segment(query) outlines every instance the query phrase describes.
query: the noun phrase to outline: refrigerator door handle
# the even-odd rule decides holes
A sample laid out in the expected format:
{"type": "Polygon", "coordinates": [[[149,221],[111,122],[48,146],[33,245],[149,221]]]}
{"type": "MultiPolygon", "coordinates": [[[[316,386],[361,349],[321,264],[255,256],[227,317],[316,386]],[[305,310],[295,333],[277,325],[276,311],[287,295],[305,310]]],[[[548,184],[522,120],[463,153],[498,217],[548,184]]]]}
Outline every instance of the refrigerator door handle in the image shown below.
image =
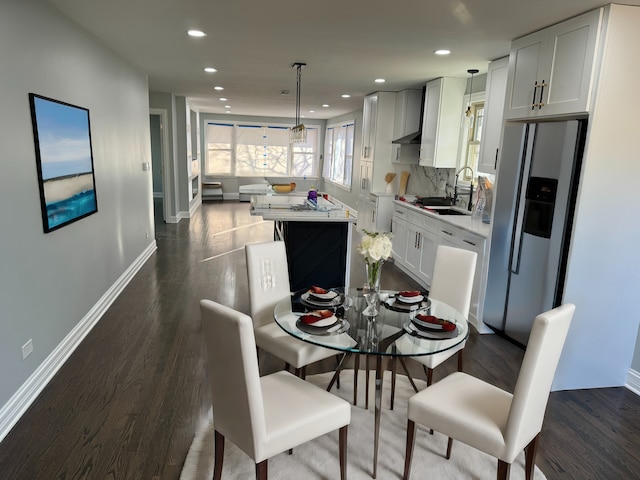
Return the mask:
{"type": "Polygon", "coordinates": [[[524,217],[526,198],[526,183],[528,180],[531,168],[531,161],[533,154],[533,149],[536,129],[534,124],[529,124],[528,129],[525,151],[523,152],[524,160],[520,174],[517,191],[520,192],[516,203],[515,220],[512,242],[512,253],[510,263],[510,271],[514,274],[519,274],[523,231],[524,217]]]}

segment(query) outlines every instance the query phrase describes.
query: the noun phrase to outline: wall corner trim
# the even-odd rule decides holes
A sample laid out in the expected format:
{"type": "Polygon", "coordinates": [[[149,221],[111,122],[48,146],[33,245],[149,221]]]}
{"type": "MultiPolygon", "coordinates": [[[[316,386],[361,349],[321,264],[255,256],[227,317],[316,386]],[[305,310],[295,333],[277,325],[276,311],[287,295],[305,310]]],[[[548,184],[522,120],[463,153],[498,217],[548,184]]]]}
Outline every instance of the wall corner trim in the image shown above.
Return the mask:
{"type": "Polygon", "coordinates": [[[145,263],[157,249],[155,239],[136,259],[107,291],[76,326],[70,332],[14,394],[5,405],[0,408],[0,442],[2,441],[74,351],[86,336],[98,322],[111,305],[145,263]]]}
{"type": "Polygon", "coordinates": [[[635,394],[640,396],[640,372],[630,369],[628,373],[627,382],[625,387],[630,390],[635,394]]]}

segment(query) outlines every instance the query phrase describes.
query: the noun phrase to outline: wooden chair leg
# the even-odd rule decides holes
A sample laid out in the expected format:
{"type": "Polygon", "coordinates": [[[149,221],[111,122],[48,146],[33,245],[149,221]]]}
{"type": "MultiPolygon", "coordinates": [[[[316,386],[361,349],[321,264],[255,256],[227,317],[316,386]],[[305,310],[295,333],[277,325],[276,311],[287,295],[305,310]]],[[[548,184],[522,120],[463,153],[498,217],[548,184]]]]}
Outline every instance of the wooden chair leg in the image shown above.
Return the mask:
{"type": "Polygon", "coordinates": [[[286,363],[285,364],[285,371],[290,372],[291,368],[290,364],[286,363]]]}
{"type": "Polygon", "coordinates": [[[457,367],[459,372],[462,372],[463,370],[463,353],[464,349],[460,350],[459,349],[457,356],[457,367]]]}
{"type": "MultiPolygon", "coordinates": [[[[336,379],[336,387],[339,391],[340,387],[340,373],[338,372],[336,379]]],[[[340,366],[341,362],[341,357],[345,356],[347,354],[337,355],[337,368],[340,366]]]]}
{"type": "Polygon", "coordinates": [[[268,460],[265,460],[261,462],[256,464],[256,480],[267,480],[268,476],[268,460]]]}
{"type": "Polygon", "coordinates": [[[415,441],[415,422],[408,420],[407,427],[406,447],[405,460],[403,480],[409,480],[411,470],[411,466],[413,449],[415,441]]]}
{"type": "Polygon", "coordinates": [[[215,456],[214,471],[213,480],[221,480],[222,471],[224,454],[224,445],[225,439],[223,435],[216,430],[215,432],[214,430],[215,456]]]}
{"type": "Polygon", "coordinates": [[[427,367],[423,365],[423,367],[425,374],[427,378],[427,386],[429,386],[432,384],[433,374],[433,369],[427,367]]]}
{"type": "Polygon", "coordinates": [[[497,480],[507,480],[509,479],[510,469],[510,464],[501,460],[498,460],[497,476],[497,480]]]}
{"type": "Polygon", "coordinates": [[[533,439],[525,448],[525,480],[532,480],[534,476],[535,464],[535,459],[537,451],[538,442],[539,442],[540,433],[533,438],[533,439]]]}
{"type": "Polygon", "coordinates": [[[451,455],[453,440],[450,436],[448,439],[446,455],[446,459],[449,460],[451,456],[451,455]]]}
{"type": "Polygon", "coordinates": [[[347,426],[341,427],[339,431],[339,452],[340,474],[340,480],[346,480],[347,476],[347,442],[348,424],[347,426]]]}
{"type": "Polygon", "coordinates": [[[293,449],[289,449],[288,452],[289,455],[292,455],[293,453],[293,449]]]}

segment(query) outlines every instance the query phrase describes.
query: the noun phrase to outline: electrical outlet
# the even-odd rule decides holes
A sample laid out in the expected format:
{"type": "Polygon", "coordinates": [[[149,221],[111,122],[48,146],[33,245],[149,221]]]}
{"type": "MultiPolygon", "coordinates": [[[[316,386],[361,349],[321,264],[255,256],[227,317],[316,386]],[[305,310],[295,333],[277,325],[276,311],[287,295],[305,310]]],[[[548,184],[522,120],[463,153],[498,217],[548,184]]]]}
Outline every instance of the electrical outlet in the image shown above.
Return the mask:
{"type": "Polygon", "coordinates": [[[33,351],[33,343],[32,339],[29,339],[22,347],[22,352],[23,360],[27,358],[33,351]]]}

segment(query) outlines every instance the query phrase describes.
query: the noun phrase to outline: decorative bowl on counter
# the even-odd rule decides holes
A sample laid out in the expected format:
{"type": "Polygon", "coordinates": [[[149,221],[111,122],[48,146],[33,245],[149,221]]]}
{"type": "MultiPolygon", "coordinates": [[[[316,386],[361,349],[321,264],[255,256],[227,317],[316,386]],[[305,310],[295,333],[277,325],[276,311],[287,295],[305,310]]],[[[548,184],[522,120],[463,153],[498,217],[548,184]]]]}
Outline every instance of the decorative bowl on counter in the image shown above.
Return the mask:
{"type": "Polygon", "coordinates": [[[295,190],[296,184],[297,183],[292,182],[288,184],[274,184],[272,185],[272,189],[277,193],[289,193],[295,190]]]}

